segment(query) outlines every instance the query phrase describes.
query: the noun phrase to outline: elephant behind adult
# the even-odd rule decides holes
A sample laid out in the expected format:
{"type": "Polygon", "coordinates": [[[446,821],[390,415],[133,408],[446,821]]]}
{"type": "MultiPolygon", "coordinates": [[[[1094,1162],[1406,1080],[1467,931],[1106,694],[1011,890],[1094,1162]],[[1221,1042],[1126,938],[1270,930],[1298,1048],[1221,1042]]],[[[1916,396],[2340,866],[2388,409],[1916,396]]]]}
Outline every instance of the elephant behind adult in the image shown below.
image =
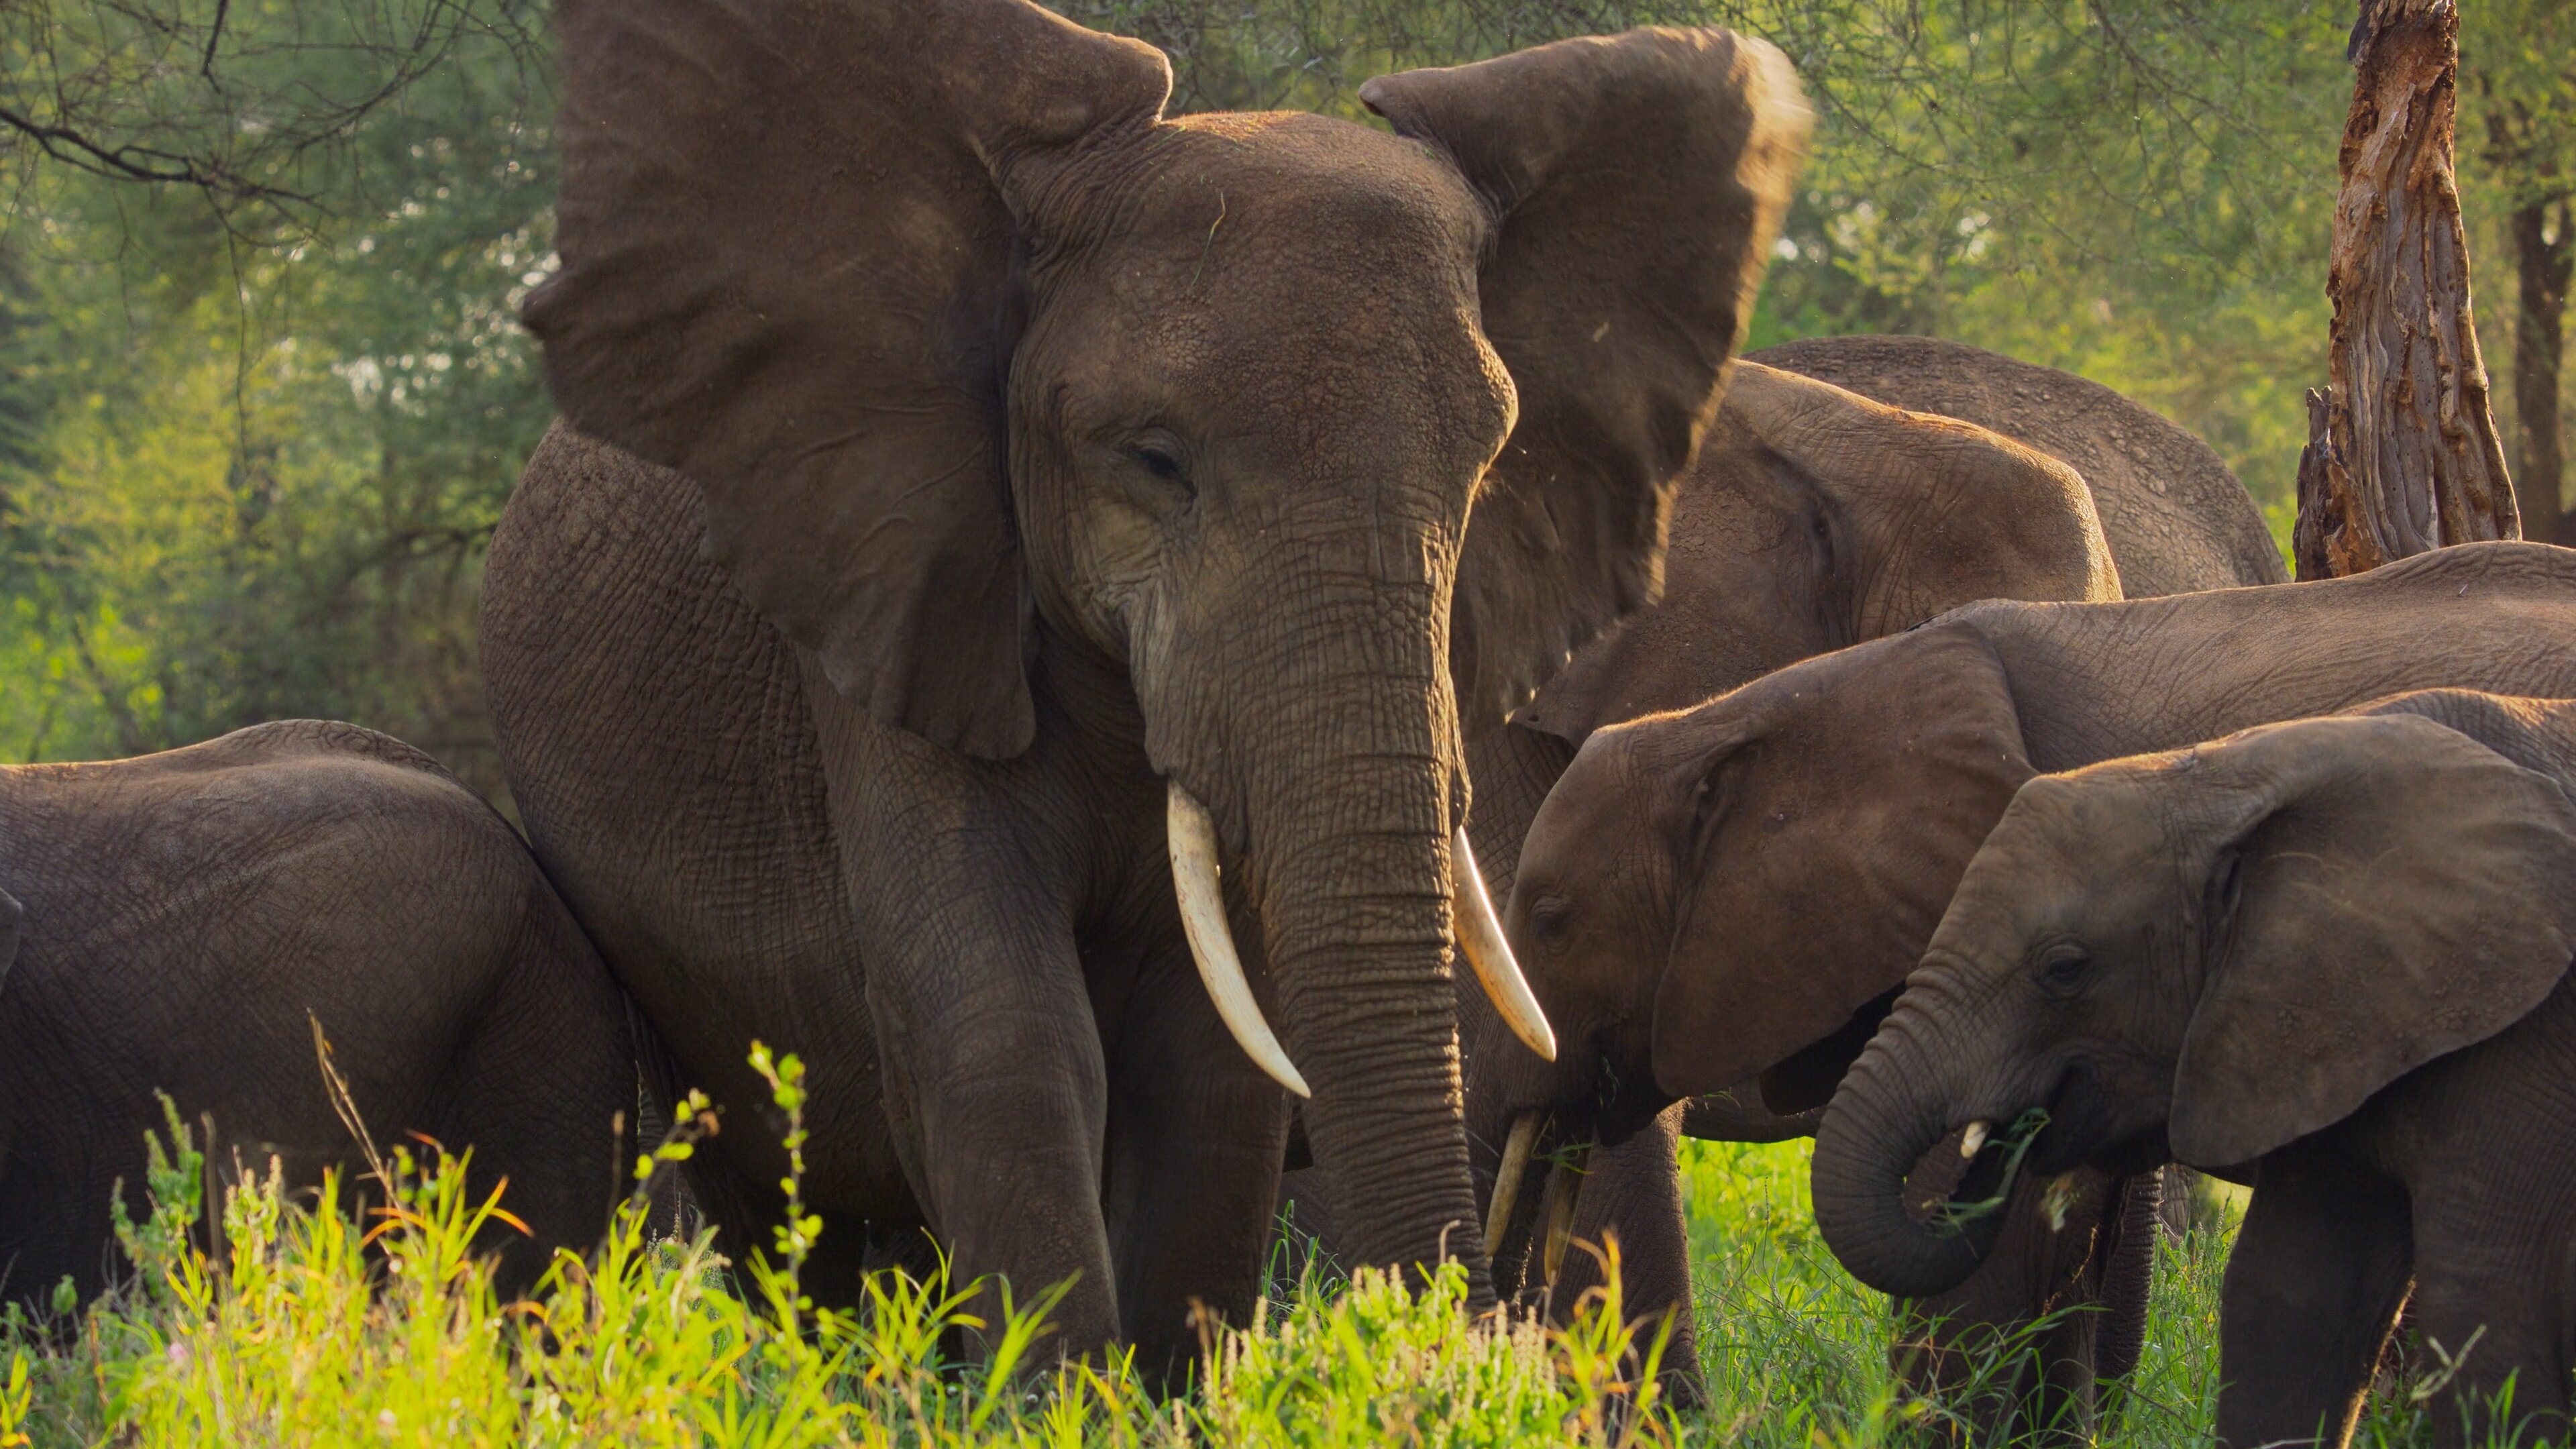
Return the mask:
{"type": "Polygon", "coordinates": [[[292,1190],[310,1189],[333,1167],[358,1194],[367,1158],[336,1111],[315,1054],[314,1025],[326,1032],[360,1120],[384,1151],[415,1130],[471,1156],[469,1188],[479,1197],[508,1181],[503,1203],[529,1230],[490,1230],[505,1291],[530,1284],[557,1248],[591,1249],[624,1187],[637,1099],[626,1002],[517,835],[492,809],[417,750],[354,725],[288,720],[182,749],[107,763],[0,767],[0,1298],[41,1309],[64,1277],[86,1298],[117,1272],[110,1203],[121,1180],[128,1211],[143,1211],[146,1132],[167,1130],[157,1093],[166,1093],[207,1154],[210,1189],[275,1158],[292,1190]]]}
{"type": "Polygon", "coordinates": [[[1767,1074],[1838,1083],[1921,951],[1969,856],[2030,773],[2193,740],[2270,719],[2339,708],[2402,688],[2457,685],[2559,695],[2576,687],[2576,552],[2498,543],[2439,551],[2353,580],[2104,603],[1979,603],[1915,630],[1793,665],[1695,708],[1603,729],[1590,738],[1534,823],[1505,920],[1561,1040],[1558,1062],[1514,1061],[1469,1124],[1480,1139],[1500,1141],[1519,1110],[1543,1107],[1622,1137],[1679,1099],[1767,1074]]]}
{"type": "Polygon", "coordinates": [[[1803,339],[1749,353],[1749,359],[1818,379],[1895,406],[1959,419],[1992,429],[2073,466],[2089,482],[2129,598],[2287,580],[2288,575],[2268,528],[2228,466],[2206,442],[2111,389],[2075,375],[1952,341],[1894,335],[1803,339]]]}
{"type": "Polygon", "coordinates": [[[1397,134],[1304,115],[1163,117],[1164,59],[1014,0],[579,0],[556,9],[566,94],[560,273],[528,306],[566,420],[540,449],[495,539],[484,594],[484,656],[503,759],[539,851],[662,1038],[664,1083],[704,1085],[735,1121],[691,1161],[692,1182],[734,1244],[761,1242],[784,1166],[740,1057],[752,1036],[806,1056],[813,1102],[805,1197],[826,1223],[815,1283],[846,1294],[855,1265],[939,1237],[961,1279],[1002,1273],[1024,1294],[1074,1279],[1054,1318],[1069,1349],[1137,1340],[1149,1363],[1194,1353],[1191,1303],[1249,1315],[1292,1087],[1326,1168],[1379,1189],[1346,1219],[1357,1258],[1407,1266],[1460,1256],[1488,1299],[1456,1092],[1452,845],[1467,802],[1461,734],[1498,723],[1576,644],[1654,595],[1671,488],[1713,410],[1807,124],[1779,53],[1715,30],[1646,31],[1371,82],[1362,94],[1397,134]]]}
{"type": "MultiPolygon", "coordinates": [[[[2576,703],[2438,689],[2026,782],[1976,855],[1905,992],[1836,1097],[1814,1155],[1819,1226],[1854,1272],[1896,1289],[1932,1287],[1968,1265],[1981,1233],[1931,1236],[1888,1188],[1927,1143],[1955,1128],[2049,1112],[2019,1169],[2037,1178],[2079,1163],[2175,1157],[2251,1183],[2255,1198],[2228,1265],[2221,1315],[2220,1443],[2346,1443],[2410,1279],[2417,1332],[2459,1362],[2432,1411],[2443,1444],[2491,1440],[2495,1400],[2512,1378],[2511,1417],[2551,1440],[2566,1431],[2575,1293],[2566,1276],[2567,1226],[2576,1209],[2576,1112],[2555,1085],[2576,1055],[2576,891],[2576,703]]],[[[1980,1163],[1981,1180],[2008,1170],[1999,1144],[1980,1163]]]]}

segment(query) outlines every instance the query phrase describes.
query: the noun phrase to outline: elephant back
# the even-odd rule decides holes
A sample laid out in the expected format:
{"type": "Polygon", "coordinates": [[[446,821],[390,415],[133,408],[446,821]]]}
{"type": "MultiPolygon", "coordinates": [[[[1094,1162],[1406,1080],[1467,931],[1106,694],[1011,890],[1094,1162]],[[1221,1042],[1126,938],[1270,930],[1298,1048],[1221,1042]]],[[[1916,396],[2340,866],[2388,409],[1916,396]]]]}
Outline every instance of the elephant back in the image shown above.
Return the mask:
{"type": "Polygon", "coordinates": [[[1801,340],[1748,353],[1748,359],[1824,381],[1890,405],[1953,417],[1993,430],[2072,465],[2087,480],[2126,595],[2131,598],[2287,581],[2285,565],[2258,508],[2230,469],[2203,440],[2117,392],[2070,373],[2033,365],[1965,344],[1916,336],[1847,336],[1801,340]]]}

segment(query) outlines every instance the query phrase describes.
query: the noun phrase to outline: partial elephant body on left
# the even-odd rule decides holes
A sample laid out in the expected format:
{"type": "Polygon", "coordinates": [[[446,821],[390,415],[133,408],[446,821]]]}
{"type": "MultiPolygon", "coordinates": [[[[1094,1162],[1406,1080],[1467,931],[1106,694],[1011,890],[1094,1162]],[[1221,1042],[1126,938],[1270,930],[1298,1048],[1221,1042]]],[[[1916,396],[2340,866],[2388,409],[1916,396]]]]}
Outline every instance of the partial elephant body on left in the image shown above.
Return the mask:
{"type": "Polygon", "coordinates": [[[2025,783],[1971,864],[1905,993],[1829,1111],[1816,1154],[1819,1219],[1829,1242],[1862,1277],[1894,1287],[1925,1287],[1963,1260],[1883,1195],[1911,1143],[1977,1121],[2010,1122],[2032,1107],[2050,1113],[2027,1159],[2033,1174],[2165,1155],[2251,1181],[2254,1198],[2227,1272],[2221,1320],[2221,1443],[2346,1442],[2411,1278],[2417,1333],[2459,1365],[2433,1415],[2440,1442],[2457,1445],[2514,1420],[2553,1438],[2567,1431],[2576,1303],[2576,1102],[2561,1088],[2576,1070],[2576,703],[2443,690],[2400,695],[2349,714],[2262,727],[2184,750],[2114,761],[2025,783]],[[1855,1187],[1873,1176],[1882,1186],[1875,1207],[1855,1187]]]}
{"type": "Polygon", "coordinates": [[[118,1273],[109,1204],[119,1181],[130,1213],[144,1211],[146,1131],[167,1131],[157,1093],[166,1093],[207,1154],[210,1204],[240,1166],[263,1173],[272,1156],[299,1190],[336,1168],[353,1197],[368,1196],[365,1153],[334,1109],[315,1050],[316,1022],[379,1151],[417,1131],[470,1158],[470,1188],[479,1198],[508,1178],[503,1202],[531,1231],[491,1230],[505,1291],[530,1284],[557,1248],[590,1249],[627,1184],[638,1085],[626,1003],[510,825],[417,750],[351,725],[293,720],[263,725],[184,749],[109,763],[0,767],[0,1259],[8,1301],[41,1307],[64,1276],[86,1297],[118,1273]],[[12,958],[8,898],[19,906],[12,958]]]}

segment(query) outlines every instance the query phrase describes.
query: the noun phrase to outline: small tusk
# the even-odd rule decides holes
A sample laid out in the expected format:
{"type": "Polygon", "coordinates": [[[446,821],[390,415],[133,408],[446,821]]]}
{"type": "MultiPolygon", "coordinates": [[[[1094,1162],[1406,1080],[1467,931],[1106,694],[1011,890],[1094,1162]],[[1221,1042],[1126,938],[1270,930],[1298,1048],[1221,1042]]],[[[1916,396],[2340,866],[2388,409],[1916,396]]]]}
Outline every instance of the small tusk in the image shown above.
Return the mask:
{"type": "Polygon", "coordinates": [[[1559,1276],[1570,1240],[1587,1165],[1590,1148],[1586,1145],[1572,1150],[1552,1172],[1548,1183],[1545,1208],[1546,1234],[1542,1259],[1543,1281],[1552,1287],[1559,1276]]]}
{"type": "Polygon", "coordinates": [[[1962,1158],[1974,1158],[1986,1143],[1991,1131],[1991,1122],[1984,1120],[1972,1121],[1965,1129],[1959,1150],[1962,1158]]]}
{"type": "Polygon", "coordinates": [[[1510,1221],[1544,1115],[1539,1109],[1530,1109],[1514,1118],[1498,1167],[1493,1196],[1489,1208],[1484,1238],[1487,1255],[1494,1253],[1510,1221]]]}
{"type": "Polygon", "coordinates": [[[2042,1204],[2043,1212],[2052,1232],[2063,1232],[2076,1193],[2075,1172],[2069,1171],[2051,1180],[2044,1190],[2042,1204]]]}
{"type": "Polygon", "coordinates": [[[1206,809],[1176,780],[1168,786],[1167,835],[1174,884],[1185,934],[1204,985],[1229,1032],[1258,1067],[1299,1098],[1311,1097],[1310,1090],[1267,1024],[1251,992],[1230,934],[1219,884],[1219,866],[1213,823],[1206,809]]]}
{"type": "Polygon", "coordinates": [[[1504,934],[1475,861],[1465,827],[1458,828],[1452,840],[1452,878],[1453,926],[1462,955],[1511,1031],[1544,1061],[1555,1061],[1557,1049],[1553,1031],[1519,967],[1504,934]]]}

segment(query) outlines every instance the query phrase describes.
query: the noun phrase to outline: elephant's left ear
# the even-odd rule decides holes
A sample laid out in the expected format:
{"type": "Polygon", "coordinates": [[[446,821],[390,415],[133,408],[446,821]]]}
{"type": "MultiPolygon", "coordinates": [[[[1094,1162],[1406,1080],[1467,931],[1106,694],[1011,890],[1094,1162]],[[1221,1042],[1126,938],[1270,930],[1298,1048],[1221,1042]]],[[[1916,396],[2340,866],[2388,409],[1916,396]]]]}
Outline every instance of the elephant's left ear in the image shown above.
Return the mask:
{"type": "Polygon", "coordinates": [[[1360,98],[1402,134],[1438,147],[1482,197],[1495,221],[1479,279],[1483,327],[1518,392],[1518,421],[1486,478],[1468,528],[1453,615],[1452,663],[1462,721],[1472,734],[1500,722],[1580,646],[1621,616],[1657,600],[1669,501],[1723,392],[1812,122],[1792,68],[1776,47],[1719,29],[1653,30],[1548,45],[1472,65],[1385,75],[1364,85],[1360,98]]]}

